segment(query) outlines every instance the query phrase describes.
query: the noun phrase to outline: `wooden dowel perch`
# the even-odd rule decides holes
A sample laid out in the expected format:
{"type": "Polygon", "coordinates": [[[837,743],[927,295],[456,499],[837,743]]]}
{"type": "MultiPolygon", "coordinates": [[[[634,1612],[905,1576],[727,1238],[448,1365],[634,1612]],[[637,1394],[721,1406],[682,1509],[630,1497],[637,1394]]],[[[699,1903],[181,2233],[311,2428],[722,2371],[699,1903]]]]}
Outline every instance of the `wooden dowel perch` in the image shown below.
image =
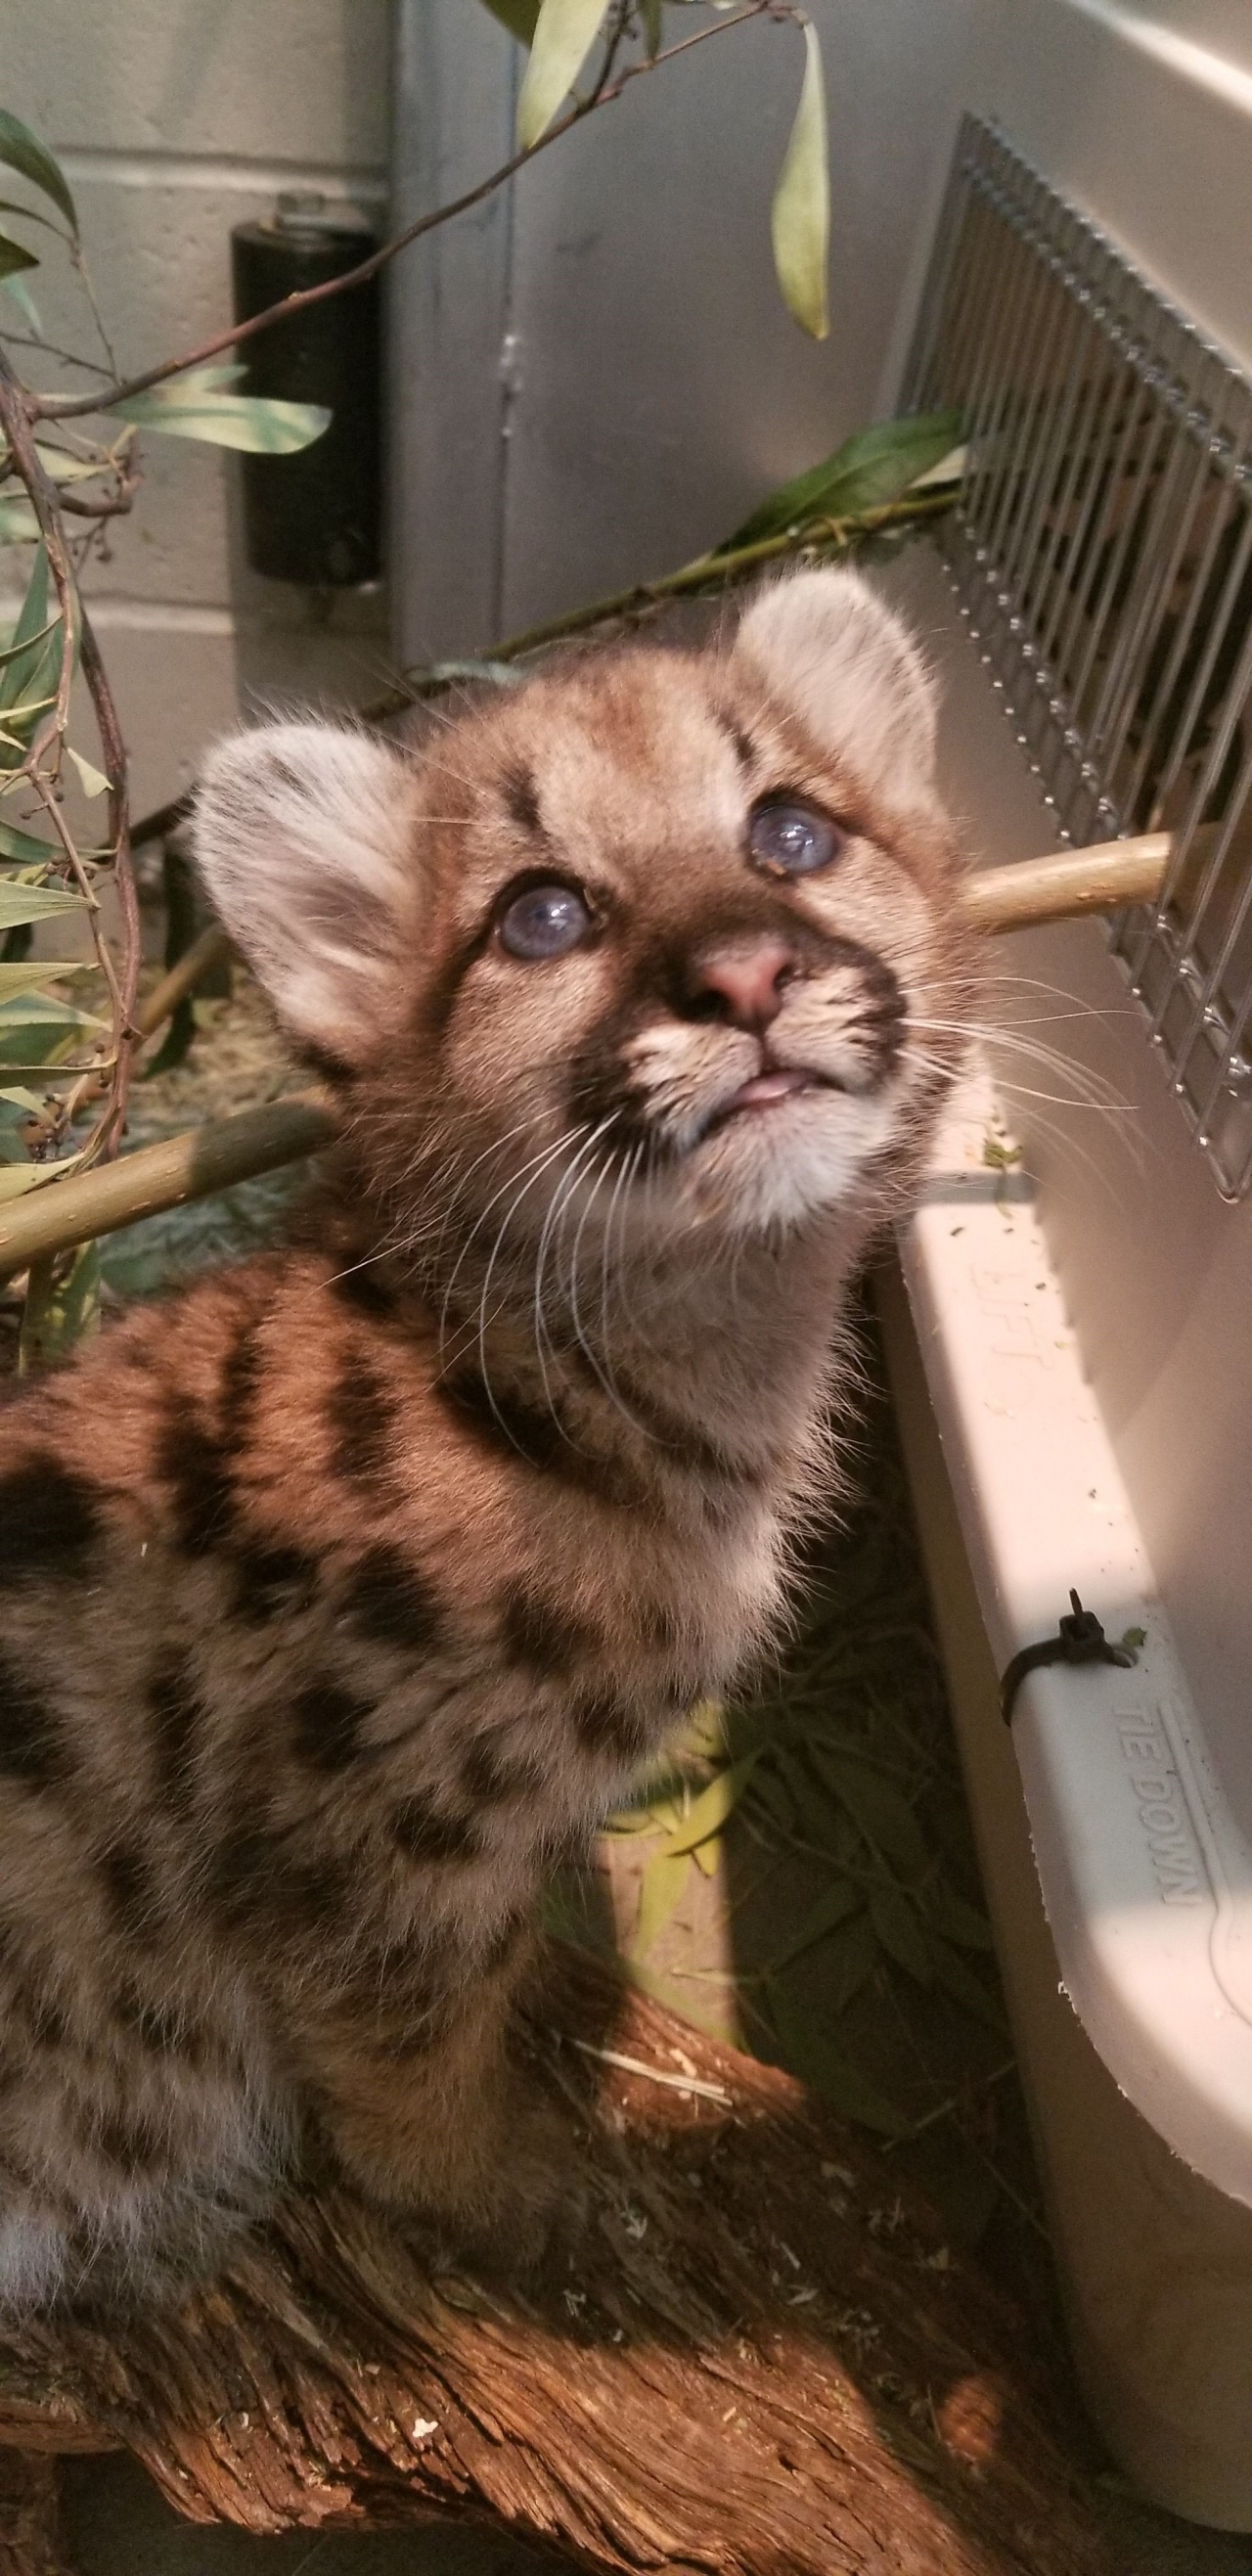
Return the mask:
{"type": "MultiPolygon", "coordinates": [[[[334,1139],[335,1121],[320,1095],[308,1091],[216,1121],[0,1206],[0,1279],[25,1269],[32,1260],[230,1186],[316,1152],[334,1139]]],[[[961,901],[970,927],[985,936],[1153,899],[1159,894],[1173,846],[1171,835],[1160,833],[977,872],[965,882],[961,901]]],[[[224,952],[224,934],[207,930],[149,998],[140,1023],[148,1034],[224,952]]]]}
{"type": "Polygon", "coordinates": [[[701,2576],[1112,2576],[1111,2564],[1018,2315],[946,2241],[935,2219],[872,2148],[820,2111],[794,2080],[706,2038],[578,1951],[561,1950],[528,2043],[536,2075],[573,2140],[589,2197],[586,2235],[523,2292],[431,2266],[378,2216],[333,2187],[289,2197],[218,2282],[182,2306],[108,2328],[74,2321],[0,2333],[0,2441],[47,2452],[129,2447],[184,2516],[266,2532],[412,2525],[433,2514],[488,2526],[571,2566],[609,2574],[679,2568],[701,2576]],[[691,2075],[690,2092],[650,2078],[691,2075]]]}

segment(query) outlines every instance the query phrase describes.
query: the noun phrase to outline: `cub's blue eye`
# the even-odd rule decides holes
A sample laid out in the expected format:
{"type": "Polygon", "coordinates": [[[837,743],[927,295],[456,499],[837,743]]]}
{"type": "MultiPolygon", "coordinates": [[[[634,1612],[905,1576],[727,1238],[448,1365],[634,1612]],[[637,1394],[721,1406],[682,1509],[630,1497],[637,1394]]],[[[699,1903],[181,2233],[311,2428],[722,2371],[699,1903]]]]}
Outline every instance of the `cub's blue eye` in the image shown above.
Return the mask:
{"type": "Polygon", "coordinates": [[[592,916],[584,899],[574,888],[558,883],[531,885],[508,905],[500,918],[498,933],[501,946],[512,956],[526,960],[545,960],[568,954],[586,938],[592,927],[592,916]]]}
{"type": "Polygon", "coordinates": [[[843,847],[846,837],[837,824],[812,806],[779,800],[762,803],[752,811],[749,826],[749,847],[753,861],[767,872],[779,875],[799,876],[813,873],[831,864],[843,847]]]}

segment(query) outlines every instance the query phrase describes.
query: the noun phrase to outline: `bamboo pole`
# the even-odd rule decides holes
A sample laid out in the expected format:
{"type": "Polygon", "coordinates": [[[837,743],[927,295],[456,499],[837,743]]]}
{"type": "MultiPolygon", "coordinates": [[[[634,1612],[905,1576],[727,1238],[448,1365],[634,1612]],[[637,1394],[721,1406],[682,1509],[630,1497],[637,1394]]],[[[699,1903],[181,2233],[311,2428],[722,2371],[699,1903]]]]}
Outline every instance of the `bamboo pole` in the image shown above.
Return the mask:
{"type": "MultiPolygon", "coordinates": [[[[336,1133],[333,1115],[320,1094],[305,1092],[213,1122],[58,1183],[41,1186],[0,1208],[0,1279],[22,1270],[34,1259],[229,1187],[319,1151],[336,1133]]],[[[984,936],[1157,899],[1174,846],[1171,834],[1157,833],[977,872],[962,887],[962,907],[969,927],[984,936]]],[[[223,933],[207,931],[151,996],[144,1015],[145,1029],[167,1013],[222,951],[223,933]]]]}

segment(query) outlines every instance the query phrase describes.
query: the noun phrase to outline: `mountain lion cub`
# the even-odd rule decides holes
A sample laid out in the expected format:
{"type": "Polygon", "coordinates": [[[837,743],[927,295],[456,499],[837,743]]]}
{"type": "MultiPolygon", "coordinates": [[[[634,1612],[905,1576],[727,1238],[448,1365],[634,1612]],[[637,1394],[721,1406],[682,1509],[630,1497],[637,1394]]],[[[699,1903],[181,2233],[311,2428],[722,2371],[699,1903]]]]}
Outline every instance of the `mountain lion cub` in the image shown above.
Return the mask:
{"type": "Polygon", "coordinates": [[[572,660],[469,712],[419,752],[332,723],[266,725],[210,757],[198,801],[198,864],[223,921],[342,1111],[342,1139],[290,1243],[137,1309],[0,1417],[0,2306],[147,2298],[209,2265],[294,2161],[307,2125],[362,2192],[472,2250],[534,2260],[567,2184],[508,2046],[539,1893],[558,1856],[578,1850],[696,1699],[723,1691],[778,1623],[793,1533],[830,1481],[846,1294],[876,1229],[908,1205],[953,1070],[969,962],[956,911],[957,855],[935,791],[933,694],[917,649],[857,576],[811,569],[759,594],[733,633],[696,653],[632,646],[572,660]]]}

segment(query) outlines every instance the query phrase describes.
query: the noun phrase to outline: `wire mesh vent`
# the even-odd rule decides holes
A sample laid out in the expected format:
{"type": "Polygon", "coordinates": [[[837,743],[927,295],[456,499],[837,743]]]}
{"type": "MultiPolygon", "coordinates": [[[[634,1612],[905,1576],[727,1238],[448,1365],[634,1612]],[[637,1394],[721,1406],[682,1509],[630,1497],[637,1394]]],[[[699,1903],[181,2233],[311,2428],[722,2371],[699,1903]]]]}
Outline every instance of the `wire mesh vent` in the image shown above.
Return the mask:
{"type": "Polygon", "coordinates": [[[958,405],[966,416],[971,462],[961,505],[943,525],[942,541],[965,615],[1066,837],[1079,843],[1162,827],[1181,838],[1159,909],[1121,914],[1110,937],[1171,1071],[1179,1101],[1228,1198],[1252,1183],[1252,384],[987,125],[969,116],[962,126],[906,385],[908,409],[958,405]]]}

